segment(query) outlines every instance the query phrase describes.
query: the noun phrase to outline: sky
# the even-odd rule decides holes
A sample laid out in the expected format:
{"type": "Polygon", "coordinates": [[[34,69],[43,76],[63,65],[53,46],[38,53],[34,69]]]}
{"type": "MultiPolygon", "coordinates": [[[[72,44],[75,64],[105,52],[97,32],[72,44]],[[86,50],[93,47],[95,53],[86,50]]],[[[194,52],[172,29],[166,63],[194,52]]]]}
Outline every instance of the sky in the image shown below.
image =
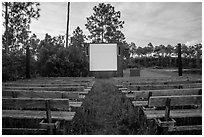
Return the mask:
{"type": "MultiPolygon", "coordinates": [[[[133,42],[138,46],[144,47],[151,42],[154,46],[162,44],[165,45],[169,44],[174,46],[178,43],[183,43],[189,45],[193,45],[197,43],[202,43],[202,2],[107,2],[116,8],[114,9],[121,12],[121,20],[126,21],[121,30],[124,34],[128,43],[133,42]]],[[[36,34],[39,39],[44,39],[46,32],[52,36],[64,35],[66,34],[67,6],[67,2],[41,2],[40,8],[41,8],[40,14],[40,18],[37,20],[32,20],[31,27],[31,31],[36,34]]],[[[93,14],[93,7],[98,5],[98,2],[71,2],[70,7],[69,35],[72,35],[73,31],[79,26],[83,31],[85,35],[90,35],[89,31],[86,29],[85,25],[87,22],[86,18],[93,14]]]]}

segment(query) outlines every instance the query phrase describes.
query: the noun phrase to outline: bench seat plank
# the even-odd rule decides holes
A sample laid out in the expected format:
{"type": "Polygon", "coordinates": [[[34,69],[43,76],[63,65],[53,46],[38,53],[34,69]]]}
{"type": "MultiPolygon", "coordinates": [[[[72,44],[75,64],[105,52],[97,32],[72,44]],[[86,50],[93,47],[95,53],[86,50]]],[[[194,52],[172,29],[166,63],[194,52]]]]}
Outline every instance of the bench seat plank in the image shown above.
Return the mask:
{"type": "Polygon", "coordinates": [[[47,133],[47,129],[41,129],[27,128],[2,128],[2,135],[46,135],[47,133]]]}
{"type": "Polygon", "coordinates": [[[202,83],[195,83],[193,84],[183,84],[167,85],[129,85],[128,88],[130,90],[154,90],[169,89],[188,88],[202,88],[202,83]]]}
{"type": "MultiPolygon", "coordinates": [[[[162,86],[162,84],[166,85],[179,84],[187,84],[198,83],[202,83],[202,79],[197,79],[195,80],[181,80],[177,81],[179,80],[164,81],[154,81],[140,82],[128,82],[129,85],[156,85],[154,84],[158,85],[161,84],[162,86]]],[[[125,85],[127,82],[124,82],[125,85]]]]}
{"type": "Polygon", "coordinates": [[[180,95],[197,95],[202,94],[202,89],[200,88],[188,88],[186,89],[169,89],[165,90],[167,89],[161,90],[151,90],[135,91],[122,91],[123,93],[127,93],[126,96],[126,97],[131,98],[140,99],[142,98],[147,99],[150,92],[152,93],[152,96],[165,96],[180,95]]]}
{"type": "Polygon", "coordinates": [[[87,95],[88,93],[88,91],[84,92],[75,92],[59,91],[38,91],[22,90],[5,90],[7,91],[3,91],[2,94],[3,97],[14,98],[12,97],[17,98],[59,98],[76,99],[80,99],[80,95],[87,95]]]}
{"type": "MultiPolygon", "coordinates": [[[[46,118],[46,112],[44,111],[40,111],[24,110],[2,110],[2,118],[17,118],[21,119],[23,118],[27,118],[32,119],[30,118],[37,119],[41,119],[46,118]]],[[[60,120],[71,121],[73,118],[75,114],[75,112],[61,111],[51,111],[52,119],[60,120]]]]}
{"type": "Polygon", "coordinates": [[[52,83],[54,84],[48,83],[2,83],[2,86],[9,87],[60,87],[58,88],[62,87],[75,86],[86,86],[89,84],[85,83],[52,83]]]}
{"type": "Polygon", "coordinates": [[[46,105],[45,104],[48,99],[50,101],[51,109],[63,110],[67,110],[71,109],[69,107],[69,99],[60,99],[44,98],[2,98],[2,109],[22,109],[20,110],[25,109],[44,109],[44,110],[46,109],[46,105]]]}
{"type": "Polygon", "coordinates": [[[173,126],[168,128],[168,132],[182,131],[191,131],[194,130],[192,131],[198,130],[202,130],[202,125],[189,125],[187,126],[173,126]]]}
{"type": "Polygon", "coordinates": [[[151,96],[149,99],[149,107],[161,107],[165,106],[165,103],[167,98],[171,99],[171,106],[182,106],[197,105],[202,105],[202,95],[185,95],[181,96],[151,96]]]}
{"type": "Polygon", "coordinates": [[[2,86],[2,90],[6,89],[10,89],[25,90],[38,90],[40,91],[44,90],[45,92],[45,90],[52,91],[83,91],[84,90],[84,86],[74,86],[60,87],[8,87],[4,86],[3,88],[2,86]]]}
{"type": "MultiPolygon", "coordinates": [[[[175,118],[193,117],[202,117],[202,109],[179,109],[175,110],[171,110],[170,113],[170,117],[175,118]]],[[[144,113],[147,119],[161,118],[165,116],[165,110],[144,110],[144,113]]]]}
{"type": "Polygon", "coordinates": [[[134,107],[139,106],[137,107],[142,106],[147,106],[148,105],[148,101],[132,101],[133,106],[136,106],[134,107]]]}
{"type": "Polygon", "coordinates": [[[69,102],[69,106],[72,107],[76,107],[77,108],[81,107],[82,103],[83,102],[69,102]]]}

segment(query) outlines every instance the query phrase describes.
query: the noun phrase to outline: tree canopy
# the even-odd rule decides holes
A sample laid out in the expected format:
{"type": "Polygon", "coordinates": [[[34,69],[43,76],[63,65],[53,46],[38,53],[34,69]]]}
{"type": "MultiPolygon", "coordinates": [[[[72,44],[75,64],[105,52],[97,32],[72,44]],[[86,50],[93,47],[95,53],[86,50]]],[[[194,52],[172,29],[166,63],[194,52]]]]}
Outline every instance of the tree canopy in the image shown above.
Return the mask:
{"type": "Polygon", "coordinates": [[[3,24],[5,26],[5,30],[6,30],[2,38],[3,46],[4,49],[7,50],[14,51],[17,49],[22,48],[19,46],[22,46],[25,50],[25,45],[27,44],[29,37],[29,33],[30,33],[29,29],[30,27],[31,19],[38,19],[40,16],[40,7],[39,9],[40,4],[37,2],[3,2],[2,5],[3,5],[2,9],[3,17],[5,17],[5,21],[4,19],[3,24]]]}
{"type": "Polygon", "coordinates": [[[124,21],[120,21],[121,13],[120,11],[115,11],[115,8],[110,4],[99,3],[99,5],[98,6],[94,6],[93,11],[95,12],[89,17],[87,17],[87,22],[85,25],[91,34],[89,37],[92,41],[93,42],[109,42],[107,43],[116,42],[122,42],[125,40],[125,36],[124,35],[120,30],[122,28],[123,28],[124,21]]]}

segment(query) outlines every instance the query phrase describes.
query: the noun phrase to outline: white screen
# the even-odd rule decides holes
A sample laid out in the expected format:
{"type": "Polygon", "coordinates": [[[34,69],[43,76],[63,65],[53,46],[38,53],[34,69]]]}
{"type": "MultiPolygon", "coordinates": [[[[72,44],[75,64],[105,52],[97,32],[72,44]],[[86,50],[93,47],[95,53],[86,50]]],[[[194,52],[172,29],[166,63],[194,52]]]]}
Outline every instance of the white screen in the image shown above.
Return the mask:
{"type": "Polygon", "coordinates": [[[117,71],[117,44],[90,44],[89,48],[90,50],[90,60],[89,58],[90,64],[90,71],[117,71]]]}

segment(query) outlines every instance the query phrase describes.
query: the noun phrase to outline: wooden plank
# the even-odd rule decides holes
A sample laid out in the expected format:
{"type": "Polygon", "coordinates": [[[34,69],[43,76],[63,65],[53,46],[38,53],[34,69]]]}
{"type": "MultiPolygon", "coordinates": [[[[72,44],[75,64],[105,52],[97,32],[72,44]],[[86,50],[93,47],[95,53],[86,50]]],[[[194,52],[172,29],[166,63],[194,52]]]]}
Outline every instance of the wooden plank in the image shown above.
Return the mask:
{"type": "Polygon", "coordinates": [[[16,99],[17,98],[66,98],[72,100],[81,100],[81,96],[79,95],[84,95],[88,94],[87,90],[86,92],[75,92],[59,91],[38,91],[22,90],[7,90],[2,92],[2,96],[5,97],[10,98],[8,97],[15,97],[13,96],[14,94],[16,99]]]}
{"type": "Polygon", "coordinates": [[[171,106],[182,106],[197,105],[202,105],[202,95],[184,95],[182,96],[154,96],[150,97],[149,102],[149,107],[161,107],[165,106],[165,103],[167,98],[171,99],[171,106]]]}
{"type": "Polygon", "coordinates": [[[84,87],[82,86],[75,86],[61,87],[8,87],[4,86],[3,89],[4,90],[5,89],[9,89],[24,90],[38,90],[43,91],[41,90],[46,91],[83,91],[84,89],[84,87]]]}
{"type": "Polygon", "coordinates": [[[128,88],[130,90],[139,90],[137,91],[144,90],[154,90],[169,89],[174,89],[189,88],[202,88],[202,83],[195,83],[193,84],[183,84],[167,85],[129,85],[128,88]]]}
{"type": "MultiPolygon", "coordinates": [[[[173,118],[178,118],[193,117],[202,117],[202,109],[177,109],[175,110],[171,110],[170,113],[170,117],[173,118]]],[[[144,113],[147,119],[162,118],[165,116],[165,110],[144,110],[144,113]]]]}
{"type": "Polygon", "coordinates": [[[188,88],[190,89],[186,88],[188,89],[173,89],[157,90],[151,90],[135,91],[131,91],[131,93],[126,94],[126,97],[131,98],[135,98],[133,99],[137,100],[141,99],[146,100],[148,97],[149,92],[152,92],[152,96],[165,96],[180,95],[199,95],[202,90],[201,88],[188,88]]]}
{"type": "Polygon", "coordinates": [[[46,101],[49,100],[50,100],[51,108],[51,110],[67,110],[71,109],[69,107],[69,99],[52,99],[44,98],[46,99],[42,98],[2,98],[2,108],[5,109],[40,109],[38,110],[43,109],[45,110],[46,109],[45,104],[46,101]]]}
{"type": "Polygon", "coordinates": [[[190,125],[186,126],[173,126],[168,128],[168,131],[170,132],[174,132],[177,131],[175,132],[182,131],[189,131],[202,130],[202,125],[190,125]]]}
{"type": "Polygon", "coordinates": [[[52,83],[54,84],[46,83],[2,83],[2,86],[9,87],[66,87],[73,86],[71,87],[76,86],[86,86],[89,84],[87,83],[52,83]]]}
{"type": "Polygon", "coordinates": [[[83,102],[69,102],[70,107],[76,107],[77,108],[81,107],[82,103],[83,102]]]}
{"type": "Polygon", "coordinates": [[[117,84],[116,86],[115,84],[116,88],[123,88],[123,85],[121,85],[117,84]]]}
{"type": "Polygon", "coordinates": [[[2,128],[2,135],[46,135],[47,133],[47,129],[41,129],[27,128],[2,128]]]}
{"type": "Polygon", "coordinates": [[[202,83],[202,79],[199,79],[195,80],[169,80],[163,81],[165,80],[161,81],[154,81],[140,82],[125,82],[126,85],[128,83],[130,85],[159,85],[157,84],[165,85],[180,84],[185,84],[198,83],[202,83]]]}
{"type": "MultiPolygon", "coordinates": [[[[44,111],[40,111],[24,110],[2,110],[2,118],[12,118],[27,119],[25,118],[32,119],[45,119],[46,117],[46,112],[44,111]]],[[[71,121],[73,118],[75,114],[75,112],[63,111],[52,111],[52,119],[55,120],[60,120],[71,121]]]]}
{"type": "Polygon", "coordinates": [[[128,91],[127,88],[123,87],[119,88],[118,89],[118,90],[123,92],[124,90],[124,92],[128,91]]]}
{"type": "Polygon", "coordinates": [[[148,105],[148,101],[132,101],[132,104],[135,106],[139,106],[137,107],[142,106],[147,106],[148,105]]]}
{"type": "Polygon", "coordinates": [[[15,93],[17,98],[54,98],[52,97],[58,98],[62,98],[63,95],[61,95],[65,92],[56,91],[58,92],[54,91],[40,91],[24,90],[8,90],[4,91],[3,89],[2,96],[5,97],[11,97],[12,94],[15,93]]]}

